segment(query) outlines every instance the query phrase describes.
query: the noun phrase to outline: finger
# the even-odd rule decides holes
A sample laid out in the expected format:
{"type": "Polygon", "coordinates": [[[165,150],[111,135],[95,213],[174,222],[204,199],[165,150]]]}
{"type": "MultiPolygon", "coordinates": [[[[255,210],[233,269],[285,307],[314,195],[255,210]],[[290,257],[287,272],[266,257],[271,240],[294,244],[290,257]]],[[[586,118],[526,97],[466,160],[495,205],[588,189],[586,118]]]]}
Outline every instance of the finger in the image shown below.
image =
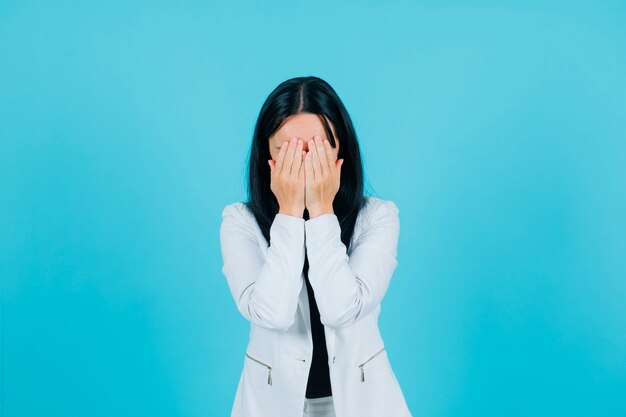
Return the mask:
{"type": "Polygon", "coordinates": [[[291,175],[292,163],[293,163],[296,140],[295,138],[291,138],[286,153],[284,161],[284,164],[282,172],[281,172],[283,176],[287,176],[291,175]]]}
{"type": "Polygon", "coordinates": [[[282,170],[284,161],[284,157],[287,149],[288,143],[288,141],[284,141],[280,148],[275,165],[274,170],[278,175],[282,170]]]}
{"type": "Polygon", "coordinates": [[[330,142],[326,139],[324,139],[323,144],[323,145],[325,152],[326,158],[328,162],[329,172],[330,170],[331,174],[336,174],[336,160],[337,158],[333,148],[331,147],[330,142]]]}
{"type": "Polygon", "coordinates": [[[305,159],[305,168],[306,182],[308,186],[311,183],[315,180],[315,173],[313,169],[312,160],[312,152],[310,148],[309,150],[306,154],[305,159]]]}
{"type": "Polygon", "coordinates": [[[327,159],[322,139],[319,135],[314,136],[315,143],[315,147],[317,152],[317,156],[319,160],[321,172],[323,177],[329,176],[330,172],[329,164],[327,159]]]}
{"type": "MultiPolygon", "coordinates": [[[[301,164],[299,172],[299,176],[305,176],[305,165],[306,151],[302,150],[301,153],[302,157],[301,158],[301,164]]],[[[304,144],[304,141],[303,142],[304,144]]]]}
{"type": "Polygon", "coordinates": [[[318,153],[317,146],[315,140],[309,140],[309,153],[311,153],[311,159],[312,167],[314,172],[315,178],[319,179],[323,178],[323,172],[319,158],[318,153]]]}
{"type": "Polygon", "coordinates": [[[292,167],[292,175],[298,177],[300,173],[300,169],[302,164],[302,154],[303,142],[302,140],[298,138],[296,146],[294,153],[294,159],[292,167]]]}

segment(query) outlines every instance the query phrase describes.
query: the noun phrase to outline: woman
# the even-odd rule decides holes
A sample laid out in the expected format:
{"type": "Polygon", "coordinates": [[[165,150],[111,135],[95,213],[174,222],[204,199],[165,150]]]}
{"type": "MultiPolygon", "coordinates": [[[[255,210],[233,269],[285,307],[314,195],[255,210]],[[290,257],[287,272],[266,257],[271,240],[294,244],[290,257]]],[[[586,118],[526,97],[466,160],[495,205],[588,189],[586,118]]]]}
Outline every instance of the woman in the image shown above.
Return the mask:
{"type": "Polygon", "coordinates": [[[261,109],[255,128],[249,164],[249,201],[228,204],[223,210],[220,236],[224,275],[238,310],[250,323],[250,335],[230,417],[281,417],[310,416],[360,417],[411,417],[401,389],[393,371],[378,326],[380,304],[395,270],[399,232],[399,210],[392,201],[363,195],[363,176],[360,152],[352,122],[343,104],[331,86],[322,79],[313,76],[294,78],[281,83],[268,97],[261,109]]]}

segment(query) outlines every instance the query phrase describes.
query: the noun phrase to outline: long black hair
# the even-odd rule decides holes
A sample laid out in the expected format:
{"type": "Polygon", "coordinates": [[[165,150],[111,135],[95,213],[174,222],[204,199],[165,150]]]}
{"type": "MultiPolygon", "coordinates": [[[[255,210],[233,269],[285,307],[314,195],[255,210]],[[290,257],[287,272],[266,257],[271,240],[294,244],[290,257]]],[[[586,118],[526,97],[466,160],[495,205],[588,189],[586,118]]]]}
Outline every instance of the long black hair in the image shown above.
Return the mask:
{"type": "Polygon", "coordinates": [[[333,209],[341,228],[341,239],[345,246],[349,248],[358,214],[367,201],[363,193],[363,170],[361,156],[356,134],[350,117],[345,107],[333,88],[323,79],[313,76],[291,78],[281,83],[269,94],[260,111],[255,126],[249,162],[248,201],[244,203],[253,213],[267,242],[270,241],[269,231],[274,219],[279,210],[279,204],[270,187],[270,168],[267,162],[271,157],[269,149],[269,139],[280,127],[288,117],[301,113],[308,113],[320,115],[327,135],[332,148],[337,145],[328,121],[332,123],[340,142],[337,159],[345,159],[341,167],[340,186],[333,202],[333,209]]]}

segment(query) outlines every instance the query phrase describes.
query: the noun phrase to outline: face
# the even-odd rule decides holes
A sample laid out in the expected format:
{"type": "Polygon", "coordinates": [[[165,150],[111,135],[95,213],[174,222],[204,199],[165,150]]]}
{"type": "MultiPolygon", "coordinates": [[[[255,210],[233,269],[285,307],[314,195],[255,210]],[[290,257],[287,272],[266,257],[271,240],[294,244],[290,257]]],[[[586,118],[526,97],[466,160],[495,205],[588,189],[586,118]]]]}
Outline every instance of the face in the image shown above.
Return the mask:
{"type": "MultiPolygon", "coordinates": [[[[276,161],[282,144],[294,137],[302,139],[304,141],[302,149],[307,153],[309,149],[309,140],[312,140],[314,136],[318,135],[322,141],[325,139],[331,140],[326,134],[322,120],[320,115],[309,113],[300,113],[291,116],[286,119],[282,125],[269,139],[270,153],[273,160],[276,161]]],[[[335,139],[335,158],[337,155],[340,144],[334,128],[331,122],[327,120],[335,139]]]]}

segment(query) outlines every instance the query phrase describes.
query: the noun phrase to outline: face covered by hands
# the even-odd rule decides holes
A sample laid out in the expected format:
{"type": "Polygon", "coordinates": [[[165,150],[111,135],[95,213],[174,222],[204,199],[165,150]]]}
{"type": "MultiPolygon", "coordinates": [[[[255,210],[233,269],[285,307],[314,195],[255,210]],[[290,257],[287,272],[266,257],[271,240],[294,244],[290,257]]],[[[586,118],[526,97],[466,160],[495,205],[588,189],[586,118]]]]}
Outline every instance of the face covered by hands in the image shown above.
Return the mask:
{"type": "Polygon", "coordinates": [[[340,143],[332,123],[326,119],[335,140],[335,147],[331,146],[327,139],[328,135],[320,115],[302,112],[288,117],[281,126],[269,139],[269,148],[272,159],[268,160],[271,171],[271,187],[279,202],[280,212],[300,217],[306,207],[310,218],[326,213],[333,213],[333,201],[340,186],[340,170],[344,160],[337,160],[340,143]]]}

